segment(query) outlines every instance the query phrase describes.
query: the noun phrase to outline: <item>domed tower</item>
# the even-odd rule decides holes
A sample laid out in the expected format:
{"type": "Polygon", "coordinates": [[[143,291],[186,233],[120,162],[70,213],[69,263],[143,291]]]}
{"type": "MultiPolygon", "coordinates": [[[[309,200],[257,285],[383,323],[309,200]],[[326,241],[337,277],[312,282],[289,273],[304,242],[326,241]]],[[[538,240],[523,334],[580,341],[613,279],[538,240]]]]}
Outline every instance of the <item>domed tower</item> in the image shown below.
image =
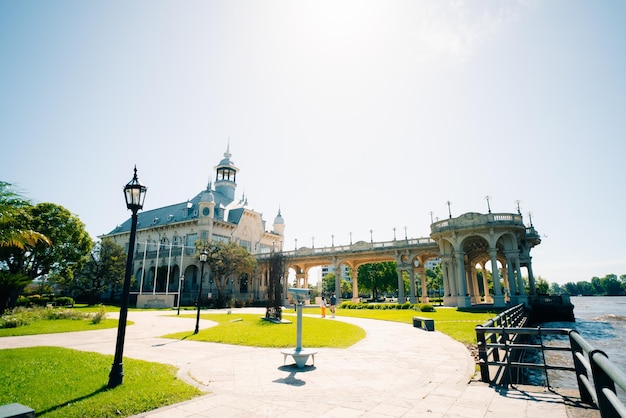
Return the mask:
{"type": "Polygon", "coordinates": [[[284,235],[285,226],[283,217],[282,217],[280,209],[279,209],[277,215],[274,220],[273,227],[273,232],[281,236],[285,236],[284,235]]]}
{"type": "Polygon", "coordinates": [[[229,144],[225,153],[224,152],[224,157],[215,168],[216,170],[216,174],[215,191],[224,196],[227,200],[226,204],[230,203],[234,201],[236,186],[236,175],[239,170],[230,159],[231,155],[229,151],[229,144]]]}

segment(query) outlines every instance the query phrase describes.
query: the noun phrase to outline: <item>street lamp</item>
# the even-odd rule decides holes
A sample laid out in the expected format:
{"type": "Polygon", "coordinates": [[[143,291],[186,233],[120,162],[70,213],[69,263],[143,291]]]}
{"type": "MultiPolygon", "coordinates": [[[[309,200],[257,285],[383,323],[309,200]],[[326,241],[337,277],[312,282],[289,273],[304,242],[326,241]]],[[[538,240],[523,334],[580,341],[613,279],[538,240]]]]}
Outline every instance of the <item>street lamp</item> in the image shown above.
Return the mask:
{"type": "Polygon", "coordinates": [[[199,257],[201,264],[200,284],[199,289],[197,301],[197,313],[196,324],[194,334],[197,334],[199,331],[200,308],[201,304],[202,290],[203,275],[204,271],[204,266],[208,258],[208,254],[205,248],[201,252],[199,257]]]}
{"type": "Polygon", "coordinates": [[[129,243],[125,274],[119,319],[116,346],[114,360],[111,371],[109,375],[108,388],[113,388],[122,384],[124,375],[123,368],[123,352],[125,336],[127,318],[130,287],[130,281],[133,268],[133,259],[138,216],[137,215],[138,210],[142,209],[147,189],[147,188],[140,183],[137,174],[137,170],[135,165],[133,179],[123,188],[124,192],[127,208],[132,211],[129,243]]]}

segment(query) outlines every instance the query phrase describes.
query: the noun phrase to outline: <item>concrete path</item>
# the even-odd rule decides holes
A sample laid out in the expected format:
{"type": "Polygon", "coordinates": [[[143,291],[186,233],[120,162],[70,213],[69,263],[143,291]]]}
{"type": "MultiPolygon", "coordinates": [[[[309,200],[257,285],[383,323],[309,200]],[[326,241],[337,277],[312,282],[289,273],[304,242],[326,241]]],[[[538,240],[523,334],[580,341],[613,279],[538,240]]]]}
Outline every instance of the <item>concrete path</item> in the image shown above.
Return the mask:
{"type": "MultiPolygon", "coordinates": [[[[327,318],[327,321],[342,320],[359,326],[366,330],[367,338],[347,349],[318,349],[314,365],[301,369],[295,367],[289,358],[285,366],[279,349],[254,348],[229,345],[164,339],[158,336],[169,333],[194,329],[196,319],[172,316],[170,312],[148,311],[129,311],[128,319],[135,324],[127,328],[124,352],[125,357],[176,365],[179,369],[178,377],[204,390],[207,394],[189,401],[161,408],[139,416],[152,418],[193,417],[382,417],[547,417],[554,418],[599,416],[596,411],[582,407],[550,392],[534,387],[515,390],[497,389],[474,380],[474,361],[465,347],[442,333],[422,331],[407,324],[345,317],[327,318]]],[[[0,338],[0,349],[42,345],[52,345],[113,355],[117,329],[96,331],[0,338]]],[[[233,320],[240,313],[257,313],[261,316],[265,311],[251,308],[232,311],[233,320]]],[[[201,320],[200,329],[215,325],[210,321],[201,320]]]]}

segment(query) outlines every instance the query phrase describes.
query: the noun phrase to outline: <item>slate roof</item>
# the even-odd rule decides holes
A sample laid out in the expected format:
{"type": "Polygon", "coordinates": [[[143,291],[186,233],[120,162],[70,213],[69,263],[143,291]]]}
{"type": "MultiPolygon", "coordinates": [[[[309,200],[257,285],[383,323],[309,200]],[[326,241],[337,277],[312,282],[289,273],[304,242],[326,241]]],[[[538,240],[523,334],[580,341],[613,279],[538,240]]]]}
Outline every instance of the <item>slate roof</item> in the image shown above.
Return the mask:
{"type": "MultiPolygon", "coordinates": [[[[193,220],[197,219],[199,215],[198,206],[203,197],[206,202],[207,190],[203,190],[193,198],[187,201],[159,208],[138,212],[138,230],[156,226],[160,226],[193,220]]],[[[215,219],[238,224],[243,214],[244,207],[237,207],[228,211],[228,219],[224,219],[225,208],[232,203],[227,197],[216,191],[212,190],[215,203],[215,219]]],[[[105,235],[109,235],[127,232],[130,232],[131,224],[131,218],[128,218],[126,221],[105,235]]]]}

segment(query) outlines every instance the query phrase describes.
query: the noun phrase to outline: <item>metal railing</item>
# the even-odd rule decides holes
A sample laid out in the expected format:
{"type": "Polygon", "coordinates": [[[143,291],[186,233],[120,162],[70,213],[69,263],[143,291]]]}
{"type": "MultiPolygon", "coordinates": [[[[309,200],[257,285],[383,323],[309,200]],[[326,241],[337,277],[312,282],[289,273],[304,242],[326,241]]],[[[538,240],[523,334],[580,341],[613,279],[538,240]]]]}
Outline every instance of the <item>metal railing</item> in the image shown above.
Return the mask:
{"type": "Polygon", "coordinates": [[[545,373],[546,385],[550,388],[548,371],[557,370],[575,373],[581,401],[598,407],[602,417],[626,417],[626,407],[616,394],[616,386],[626,393],[626,375],[613,364],[604,352],[596,349],[583,338],[576,330],[561,328],[524,327],[528,319],[523,305],[517,305],[485,323],[475,327],[477,337],[481,378],[486,383],[496,383],[506,381],[515,381],[514,372],[526,369],[540,369],[545,373]],[[546,353],[552,351],[571,352],[574,365],[550,364],[546,361],[546,353]],[[567,336],[563,343],[546,345],[546,336],[567,336]],[[538,362],[524,362],[524,354],[530,351],[538,353],[538,362]],[[536,342],[528,342],[533,337],[536,342]],[[491,374],[495,369],[495,375],[491,374]]]}

